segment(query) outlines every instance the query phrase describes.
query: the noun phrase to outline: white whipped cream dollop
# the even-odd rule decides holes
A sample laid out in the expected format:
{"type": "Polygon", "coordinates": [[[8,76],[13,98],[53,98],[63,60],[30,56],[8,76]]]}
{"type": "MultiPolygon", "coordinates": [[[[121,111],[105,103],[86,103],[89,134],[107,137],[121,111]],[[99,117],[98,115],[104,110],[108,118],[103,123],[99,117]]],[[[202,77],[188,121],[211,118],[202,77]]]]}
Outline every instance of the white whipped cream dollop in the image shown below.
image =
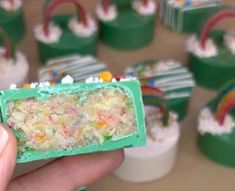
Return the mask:
{"type": "Polygon", "coordinates": [[[153,0],[149,0],[146,6],[144,4],[142,0],[134,0],[132,4],[133,9],[137,11],[140,14],[146,16],[155,14],[156,12],[157,7],[155,1],[153,0]]]}
{"type": "Polygon", "coordinates": [[[208,39],[206,42],[205,48],[203,48],[201,47],[199,42],[196,36],[191,36],[188,40],[186,44],[187,51],[190,52],[195,55],[202,58],[206,58],[216,56],[218,53],[218,51],[214,43],[211,39],[208,39]]]}
{"type": "Polygon", "coordinates": [[[225,44],[229,50],[230,50],[232,54],[235,54],[235,31],[231,31],[233,32],[227,32],[229,33],[225,34],[224,39],[225,44]]]}
{"type": "Polygon", "coordinates": [[[203,134],[209,133],[213,135],[223,135],[221,134],[231,133],[234,127],[235,127],[235,123],[232,117],[229,115],[226,116],[223,124],[221,126],[216,120],[210,110],[211,109],[206,108],[202,110],[199,116],[199,124],[198,129],[200,133],[200,134],[204,135],[203,134]]]}
{"type": "MultiPolygon", "coordinates": [[[[7,59],[3,57],[0,56],[0,89],[2,89],[9,88],[10,84],[18,84],[24,83],[24,81],[26,78],[28,73],[29,67],[26,57],[20,52],[16,52],[15,59],[7,59]]],[[[13,88],[13,85],[12,86],[11,88],[13,88]]]]}
{"type": "Polygon", "coordinates": [[[104,10],[102,4],[98,4],[96,10],[96,14],[99,20],[104,21],[104,22],[107,21],[112,21],[116,19],[118,15],[118,14],[117,10],[116,5],[112,4],[109,6],[107,14],[104,10]]]}
{"type": "Polygon", "coordinates": [[[157,143],[161,143],[166,141],[173,140],[177,141],[179,137],[179,125],[177,120],[178,116],[174,113],[170,113],[168,124],[167,126],[164,126],[161,119],[162,115],[157,107],[149,106],[145,106],[144,109],[145,109],[146,123],[148,134],[151,139],[155,142],[157,143]]]}
{"type": "Polygon", "coordinates": [[[77,18],[75,18],[75,17],[70,20],[68,26],[73,33],[80,37],[88,37],[94,34],[97,30],[97,26],[95,21],[89,16],[87,16],[87,26],[84,26],[83,23],[79,22],[77,18]]]}
{"type": "Polygon", "coordinates": [[[17,10],[22,7],[22,0],[14,0],[14,2],[12,5],[11,1],[7,0],[1,0],[0,3],[0,7],[8,11],[13,11],[17,10]]]}
{"type": "Polygon", "coordinates": [[[35,38],[39,41],[47,44],[54,43],[58,42],[59,41],[62,34],[62,31],[59,26],[58,26],[51,22],[48,27],[49,31],[48,35],[45,34],[43,27],[44,27],[43,24],[38,24],[34,29],[35,38]]]}

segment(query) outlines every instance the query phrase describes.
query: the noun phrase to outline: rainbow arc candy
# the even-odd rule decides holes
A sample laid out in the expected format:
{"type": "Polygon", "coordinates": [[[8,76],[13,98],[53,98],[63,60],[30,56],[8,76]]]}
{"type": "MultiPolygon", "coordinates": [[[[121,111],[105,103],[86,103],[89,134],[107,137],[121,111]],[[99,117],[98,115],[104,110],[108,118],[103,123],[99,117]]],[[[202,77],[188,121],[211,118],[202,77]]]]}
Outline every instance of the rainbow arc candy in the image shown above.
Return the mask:
{"type": "Polygon", "coordinates": [[[214,107],[215,116],[216,120],[221,124],[223,124],[226,116],[235,106],[235,83],[233,83],[230,85],[219,94],[217,100],[217,104],[215,108],[214,107]]]}
{"type": "Polygon", "coordinates": [[[142,88],[141,89],[144,102],[145,105],[153,105],[160,108],[161,113],[163,114],[162,119],[163,124],[164,124],[166,127],[169,121],[169,111],[167,107],[165,105],[165,97],[163,92],[158,88],[145,85],[140,87],[142,88]]]}

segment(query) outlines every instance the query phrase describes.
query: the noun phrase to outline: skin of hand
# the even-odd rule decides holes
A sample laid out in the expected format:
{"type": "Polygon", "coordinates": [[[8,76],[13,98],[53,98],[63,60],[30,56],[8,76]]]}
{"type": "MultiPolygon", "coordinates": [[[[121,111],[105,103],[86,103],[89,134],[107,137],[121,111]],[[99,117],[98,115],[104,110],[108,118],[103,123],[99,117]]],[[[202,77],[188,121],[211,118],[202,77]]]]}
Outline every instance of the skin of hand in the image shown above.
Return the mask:
{"type": "Polygon", "coordinates": [[[71,191],[84,185],[89,184],[106,175],[116,169],[120,165],[124,158],[124,155],[122,150],[97,154],[74,156],[70,157],[66,157],[58,159],[49,164],[38,169],[30,173],[17,178],[11,181],[11,177],[14,170],[16,161],[17,145],[16,140],[14,136],[11,132],[9,128],[3,124],[0,124],[0,191],[30,191],[34,190],[41,191],[50,191],[54,190],[59,191],[71,191]]]}

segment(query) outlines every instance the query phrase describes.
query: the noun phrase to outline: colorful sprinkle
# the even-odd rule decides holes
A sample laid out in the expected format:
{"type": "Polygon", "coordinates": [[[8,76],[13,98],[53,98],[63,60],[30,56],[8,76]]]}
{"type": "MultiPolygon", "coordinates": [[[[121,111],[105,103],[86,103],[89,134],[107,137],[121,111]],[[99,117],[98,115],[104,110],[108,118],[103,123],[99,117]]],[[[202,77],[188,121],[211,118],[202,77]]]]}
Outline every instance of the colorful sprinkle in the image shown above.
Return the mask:
{"type": "Polygon", "coordinates": [[[112,77],[113,77],[111,72],[107,71],[100,73],[99,78],[100,76],[100,80],[101,79],[105,82],[111,82],[112,81],[112,77]]]}

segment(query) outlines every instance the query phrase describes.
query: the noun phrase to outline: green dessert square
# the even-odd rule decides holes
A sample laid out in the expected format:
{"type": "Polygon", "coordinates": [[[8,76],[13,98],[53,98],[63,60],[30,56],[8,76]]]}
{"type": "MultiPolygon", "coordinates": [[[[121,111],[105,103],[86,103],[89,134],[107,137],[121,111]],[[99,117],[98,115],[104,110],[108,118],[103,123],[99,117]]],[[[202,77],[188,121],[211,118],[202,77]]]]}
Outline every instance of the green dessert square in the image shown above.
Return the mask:
{"type": "Polygon", "coordinates": [[[140,146],[145,144],[145,130],[143,106],[139,82],[135,80],[127,81],[107,83],[85,83],[61,84],[53,86],[30,88],[26,89],[20,88],[0,91],[0,103],[2,121],[10,126],[17,139],[18,147],[18,153],[17,162],[21,163],[31,161],[57,157],[105,151],[109,151],[126,147],[140,146]]]}

